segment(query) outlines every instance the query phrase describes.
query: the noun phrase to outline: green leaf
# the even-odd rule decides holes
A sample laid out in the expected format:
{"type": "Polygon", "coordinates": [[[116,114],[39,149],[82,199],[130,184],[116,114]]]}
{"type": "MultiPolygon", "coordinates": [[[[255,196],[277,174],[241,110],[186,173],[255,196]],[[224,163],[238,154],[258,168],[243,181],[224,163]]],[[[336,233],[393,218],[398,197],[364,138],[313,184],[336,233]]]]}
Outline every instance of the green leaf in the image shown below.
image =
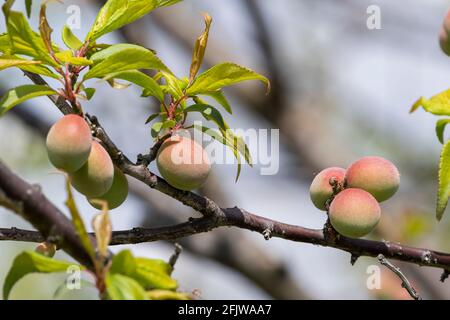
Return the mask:
{"type": "Polygon", "coordinates": [[[112,228],[111,223],[108,212],[108,205],[106,201],[102,201],[104,202],[102,212],[96,215],[93,220],[92,223],[96,238],[98,252],[101,258],[107,257],[108,253],[108,247],[111,240],[112,234],[112,228]]]}
{"type": "Polygon", "coordinates": [[[172,119],[168,119],[164,121],[163,122],[163,123],[161,127],[161,129],[169,129],[173,128],[176,124],[176,121],[172,119]]]}
{"type": "Polygon", "coordinates": [[[125,71],[140,69],[148,69],[163,70],[169,72],[169,70],[154,53],[147,49],[140,46],[128,44],[118,44],[120,45],[115,45],[101,51],[91,56],[91,60],[93,60],[95,64],[84,77],[85,80],[92,78],[98,78],[106,76],[110,74],[125,71]],[[101,60],[98,64],[95,62],[101,60]]]}
{"type": "Polygon", "coordinates": [[[140,268],[152,270],[155,272],[158,272],[162,274],[170,275],[173,271],[173,267],[168,263],[161,259],[156,259],[137,257],[135,260],[138,267],[140,268]]]}
{"type": "Polygon", "coordinates": [[[32,4],[32,0],[25,0],[25,3],[27,16],[29,19],[31,15],[32,4]]]}
{"type": "Polygon", "coordinates": [[[150,300],[191,300],[192,298],[190,294],[188,293],[177,292],[168,290],[150,290],[152,291],[147,291],[147,298],[150,300]]]}
{"type": "Polygon", "coordinates": [[[29,99],[36,97],[47,95],[51,95],[56,93],[54,90],[47,86],[43,85],[23,85],[10,90],[5,93],[0,101],[0,116],[4,115],[8,111],[15,106],[29,99]]]}
{"type": "Polygon", "coordinates": [[[39,61],[35,61],[27,60],[19,58],[12,56],[2,55],[4,56],[0,56],[0,71],[11,67],[15,67],[27,65],[34,65],[42,63],[39,61]]]}
{"type": "Polygon", "coordinates": [[[65,51],[59,52],[54,55],[62,62],[78,66],[88,66],[93,64],[94,63],[90,60],[83,57],[75,57],[74,58],[73,53],[70,49],[65,51]]]}
{"type": "Polygon", "coordinates": [[[71,29],[66,25],[63,27],[62,34],[62,39],[66,46],[71,49],[74,50],[78,50],[83,44],[73,33],[71,29]]]}
{"type": "Polygon", "coordinates": [[[106,34],[134,21],[139,19],[153,10],[159,7],[172,5],[182,0],[109,0],[100,10],[92,27],[87,36],[87,40],[93,41],[106,34]]]}
{"type": "Polygon", "coordinates": [[[74,263],[56,260],[32,251],[25,251],[17,256],[13,262],[13,264],[6,277],[3,288],[3,295],[4,299],[8,299],[11,290],[18,281],[28,274],[33,273],[42,273],[65,272],[70,267],[74,265],[74,263]]]}
{"type": "Polygon", "coordinates": [[[57,79],[61,78],[61,76],[54,73],[48,68],[46,66],[42,65],[40,61],[28,60],[15,55],[10,55],[4,54],[6,55],[0,56],[0,65],[4,62],[5,66],[9,63],[16,63],[12,61],[17,61],[16,67],[22,70],[27,71],[46,76],[51,77],[57,79]]]}
{"type": "Polygon", "coordinates": [[[441,220],[447,205],[450,194],[450,140],[443,147],[441,153],[439,167],[439,173],[438,190],[437,199],[436,216],[437,220],[441,220]]]}
{"type": "Polygon", "coordinates": [[[96,89],[94,88],[85,88],[83,85],[82,89],[85,93],[86,94],[86,98],[89,100],[91,100],[96,91],[96,89]]]}
{"type": "Polygon", "coordinates": [[[439,140],[443,145],[444,143],[444,131],[447,124],[450,123],[450,119],[441,119],[437,121],[436,126],[436,134],[439,140]]]}
{"type": "Polygon", "coordinates": [[[202,94],[212,98],[224,108],[228,113],[232,114],[232,110],[231,106],[225,96],[221,90],[217,91],[216,91],[204,93],[202,94]]]}
{"type": "Polygon", "coordinates": [[[145,260],[141,259],[137,264],[137,268],[133,278],[137,280],[145,289],[160,289],[173,290],[178,287],[177,281],[171,278],[167,273],[163,272],[159,268],[155,268],[155,265],[153,261],[149,262],[145,260]]]}
{"type": "MultiPolygon", "coordinates": [[[[96,52],[90,56],[90,60],[91,60],[96,64],[97,64],[106,59],[114,55],[119,53],[124,50],[130,48],[134,48],[135,45],[131,44],[123,43],[119,43],[121,44],[109,45],[99,51],[96,52]]],[[[142,48],[144,47],[139,47],[142,48]]]]}
{"type": "Polygon", "coordinates": [[[121,90],[124,89],[128,88],[131,84],[120,83],[114,79],[105,80],[107,81],[107,82],[112,88],[121,90]]]}
{"type": "Polygon", "coordinates": [[[177,100],[182,98],[184,94],[183,95],[182,84],[182,80],[178,79],[177,77],[170,73],[162,71],[161,74],[165,79],[166,80],[165,91],[170,94],[173,98],[177,100]]]}
{"type": "Polygon", "coordinates": [[[113,274],[117,273],[127,275],[131,275],[135,273],[137,266],[136,268],[136,263],[135,259],[130,250],[122,250],[117,254],[113,256],[112,261],[111,267],[109,272],[113,274]]]}
{"type": "Polygon", "coordinates": [[[164,94],[161,88],[157,82],[152,78],[141,72],[137,70],[132,70],[128,71],[125,71],[114,73],[108,75],[103,78],[105,80],[112,79],[110,78],[125,80],[133,83],[140,86],[144,89],[145,96],[153,96],[162,102],[164,99],[164,94]]]}
{"type": "Polygon", "coordinates": [[[83,246],[94,263],[96,261],[95,256],[95,249],[90,237],[87,231],[84,223],[79,212],[74,199],[72,189],[70,182],[70,178],[66,178],[66,186],[67,198],[65,204],[69,210],[71,215],[72,220],[72,224],[73,224],[83,246]]]}
{"type": "MultiPolygon", "coordinates": [[[[235,180],[235,182],[237,182],[240,176],[242,166],[241,164],[241,160],[240,151],[237,147],[237,138],[239,137],[234,137],[234,136],[230,129],[225,132],[222,130],[220,130],[223,137],[224,137],[224,141],[223,144],[229,147],[232,151],[238,163],[237,166],[237,172],[235,180]]],[[[249,162],[249,165],[252,166],[251,162],[249,162]]]]}
{"type": "Polygon", "coordinates": [[[151,136],[154,138],[156,138],[161,130],[162,130],[163,122],[155,122],[151,127],[151,136]]]}
{"type": "Polygon", "coordinates": [[[24,71],[28,71],[34,73],[49,77],[56,79],[60,79],[62,76],[51,71],[50,69],[43,65],[20,65],[22,66],[18,66],[18,68],[24,71]]]}
{"type": "Polygon", "coordinates": [[[119,274],[115,273],[115,274],[108,273],[105,280],[107,291],[108,297],[112,300],[147,300],[146,292],[142,286],[135,280],[129,277],[119,274]]]}
{"type": "Polygon", "coordinates": [[[267,78],[251,70],[233,63],[222,63],[214,66],[198,76],[191,86],[188,87],[187,92],[188,96],[199,94],[206,93],[218,90],[226,86],[232,85],[243,81],[252,80],[261,80],[267,87],[268,92],[270,89],[270,84],[267,78]]]}
{"type": "Polygon", "coordinates": [[[4,33],[0,35],[0,52],[1,52],[7,55],[11,55],[11,54],[13,51],[12,45],[11,44],[9,35],[6,33],[4,33]]]}
{"type": "Polygon", "coordinates": [[[239,178],[241,171],[241,154],[245,160],[251,167],[253,166],[251,156],[248,147],[244,141],[241,137],[235,135],[230,129],[224,130],[220,129],[219,132],[209,128],[194,123],[193,128],[202,132],[210,136],[215,140],[230,148],[234,155],[238,163],[237,166],[237,173],[235,181],[237,182],[239,178]]]}
{"type": "Polygon", "coordinates": [[[46,15],[46,1],[44,1],[41,6],[39,18],[39,29],[41,37],[48,52],[52,54],[53,53],[53,49],[52,45],[51,36],[53,29],[49,26],[46,15]]]}
{"type": "Polygon", "coordinates": [[[231,129],[227,129],[225,134],[223,133],[226,139],[230,141],[230,143],[233,143],[234,147],[244,158],[247,163],[252,167],[253,165],[252,160],[249,149],[242,137],[235,135],[233,131],[231,129]]]}
{"type": "Polygon", "coordinates": [[[422,97],[417,100],[414,104],[410,110],[410,114],[415,111],[422,106],[424,110],[430,113],[437,115],[450,115],[450,89],[447,90],[436,95],[429,99],[422,97]]]}
{"type": "Polygon", "coordinates": [[[157,118],[161,113],[154,113],[152,114],[146,119],[145,124],[147,124],[157,118]]]}
{"type": "Polygon", "coordinates": [[[190,69],[190,73],[189,82],[192,82],[197,74],[201,66],[205,52],[208,40],[209,30],[212,22],[212,18],[206,12],[204,16],[205,24],[205,29],[203,33],[197,39],[194,47],[191,66],[190,69]]]}
{"type": "MultiPolygon", "coordinates": [[[[57,66],[57,64],[50,56],[47,51],[46,46],[40,35],[31,29],[24,15],[20,12],[10,11],[7,20],[7,27],[10,43],[12,43],[13,53],[27,55],[42,61],[53,66],[57,66]]],[[[53,51],[59,51],[57,47],[53,47],[53,51]]]]}
{"type": "Polygon", "coordinates": [[[228,126],[225,122],[220,112],[215,108],[209,105],[205,104],[197,104],[189,106],[184,110],[185,113],[194,112],[200,112],[205,119],[209,121],[213,121],[219,128],[223,130],[227,130],[228,126]]]}
{"type": "Polygon", "coordinates": [[[130,250],[123,250],[113,257],[113,259],[110,271],[111,274],[122,274],[135,280],[142,286],[148,289],[152,288],[161,289],[177,289],[177,282],[169,276],[172,270],[171,266],[162,260],[158,259],[138,258],[134,258],[130,250]]]}
{"type": "Polygon", "coordinates": [[[11,8],[15,2],[15,0],[5,0],[5,2],[2,7],[3,13],[4,11],[5,18],[9,18],[8,17],[11,11],[11,8]]]}

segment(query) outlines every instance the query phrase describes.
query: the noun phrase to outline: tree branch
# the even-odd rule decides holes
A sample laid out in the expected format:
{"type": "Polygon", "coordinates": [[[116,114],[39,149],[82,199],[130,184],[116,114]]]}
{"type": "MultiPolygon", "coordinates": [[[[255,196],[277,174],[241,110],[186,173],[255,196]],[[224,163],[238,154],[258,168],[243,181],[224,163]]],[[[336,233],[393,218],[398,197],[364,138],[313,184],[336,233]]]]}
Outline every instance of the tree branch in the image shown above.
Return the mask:
{"type": "Polygon", "coordinates": [[[53,243],[64,250],[78,261],[89,268],[92,268],[92,261],[80,241],[77,232],[69,219],[43,195],[39,186],[29,184],[15,174],[0,160],[0,204],[16,213],[32,224],[41,234],[34,234],[29,231],[14,229],[2,231],[0,234],[0,240],[10,239],[8,240],[42,242],[43,240],[53,243]]]}
{"type": "MultiPolygon", "coordinates": [[[[362,239],[353,239],[338,235],[330,237],[322,230],[318,230],[287,224],[252,214],[244,210],[236,208],[223,209],[222,217],[211,216],[198,218],[192,218],[188,221],[177,225],[153,228],[134,228],[130,230],[114,231],[112,237],[111,245],[133,244],[166,240],[176,240],[186,237],[210,231],[220,227],[236,227],[253,231],[263,234],[267,230],[271,230],[271,236],[297,242],[307,243],[339,249],[347,252],[354,256],[361,256],[378,257],[380,253],[385,257],[418,265],[439,268],[450,271],[450,254],[431,250],[401,245],[400,244],[362,239]]],[[[42,239],[37,232],[15,229],[0,229],[0,240],[18,240],[18,235],[24,235],[24,241],[41,242],[42,239]]]]}
{"type": "MultiPolygon", "coordinates": [[[[55,95],[49,95],[48,97],[63,114],[68,114],[73,113],[73,109],[72,108],[67,102],[64,98],[57,94],[53,94],[55,95]]],[[[48,84],[40,75],[27,71],[23,71],[26,76],[32,80],[32,82],[38,85],[44,85],[48,86],[48,84]]]]}

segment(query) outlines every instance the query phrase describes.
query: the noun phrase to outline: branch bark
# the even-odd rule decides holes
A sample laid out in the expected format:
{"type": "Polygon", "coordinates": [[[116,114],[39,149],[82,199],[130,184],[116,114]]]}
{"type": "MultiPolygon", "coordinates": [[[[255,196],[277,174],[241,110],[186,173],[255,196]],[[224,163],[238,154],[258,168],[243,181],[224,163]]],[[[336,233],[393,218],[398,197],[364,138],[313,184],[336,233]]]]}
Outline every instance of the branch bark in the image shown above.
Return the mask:
{"type": "MultiPolygon", "coordinates": [[[[133,244],[166,240],[175,240],[201,233],[207,232],[220,227],[236,227],[253,231],[263,234],[269,232],[270,236],[292,241],[306,243],[339,249],[348,252],[351,256],[358,257],[362,256],[377,257],[381,254],[385,257],[418,265],[450,270],[450,254],[427,249],[407,246],[396,243],[391,243],[384,241],[377,241],[362,239],[353,239],[334,234],[329,235],[327,230],[311,229],[283,223],[256,215],[235,207],[235,208],[222,209],[222,216],[210,216],[198,218],[192,218],[188,221],[177,225],[154,228],[134,228],[130,230],[114,231],[112,237],[111,245],[133,244]]],[[[18,240],[18,235],[24,237],[21,241],[38,242],[43,241],[38,232],[16,229],[0,229],[0,240],[18,240]]],[[[39,203],[33,203],[32,207],[37,208],[41,206],[48,207],[47,203],[41,199],[35,199],[39,203]]]]}
{"type": "Polygon", "coordinates": [[[41,191],[39,185],[32,185],[28,183],[15,174],[0,160],[0,204],[16,213],[32,224],[41,233],[37,234],[32,232],[15,229],[0,232],[0,239],[3,240],[10,238],[10,240],[40,242],[44,239],[56,245],[61,248],[78,261],[89,268],[92,268],[92,261],[81,243],[73,225],[69,219],[55,206],[49,201],[41,191]]]}

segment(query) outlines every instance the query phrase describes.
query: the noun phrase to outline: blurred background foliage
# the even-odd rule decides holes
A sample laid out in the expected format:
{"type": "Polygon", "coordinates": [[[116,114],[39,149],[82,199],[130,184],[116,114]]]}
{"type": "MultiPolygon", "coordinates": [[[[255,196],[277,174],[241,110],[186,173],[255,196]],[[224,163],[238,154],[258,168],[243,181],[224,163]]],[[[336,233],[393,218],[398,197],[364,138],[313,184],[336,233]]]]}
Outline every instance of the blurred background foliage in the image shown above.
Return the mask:
{"type": "MultiPolygon", "coordinates": [[[[212,176],[201,192],[224,206],[239,206],[255,213],[285,222],[320,229],[327,218],[309,202],[308,187],[315,174],[327,166],[347,166],[356,158],[366,155],[380,155],[394,162],[402,175],[401,187],[395,197],[382,204],[383,217],[372,238],[449,251],[450,218],[446,215],[438,225],[434,217],[437,170],[440,145],[434,135],[435,117],[421,111],[409,116],[409,107],[420,96],[430,96],[450,87],[450,59],[439,50],[437,36],[445,13],[450,4],[448,0],[369,0],[316,1],[296,0],[186,0],[172,7],[159,9],[148,16],[102,39],[106,43],[130,42],[152,48],[178,76],[188,73],[194,41],[204,28],[201,12],[207,12],[214,18],[204,66],[224,61],[231,61],[247,66],[267,76],[272,81],[272,93],[266,97],[263,87],[254,82],[226,89],[235,114],[226,118],[232,128],[280,128],[280,169],[277,175],[261,176],[258,168],[244,167],[239,183],[234,183],[235,165],[214,165],[212,176]],[[378,5],[381,10],[381,30],[369,30],[366,26],[368,5],[378,5]]],[[[235,229],[227,228],[181,240],[184,250],[174,273],[184,291],[199,290],[201,298],[244,299],[260,298],[359,299],[408,298],[397,279],[382,267],[382,289],[367,290],[367,266],[377,263],[375,259],[361,257],[354,267],[350,265],[350,256],[340,251],[276,239],[265,241],[261,235],[235,229]]],[[[43,138],[48,126],[61,116],[46,98],[38,98],[20,106],[0,120],[0,157],[17,172],[28,180],[41,184],[44,192],[62,209],[64,199],[63,178],[52,169],[47,159],[43,138]]],[[[136,87],[116,91],[98,82],[96,98],[84,104],[85,110],[98,116],[114,140],[131,157],[146,151],[151,144],[150,129],[143,123],[150,110],[158,107],[152,100],[140,98],[136,87]]],[[[111,213],[115,230],[141,226],[158,226],[185,220],[194,213],[173,200],[131,180],[132,195],[124,205],[111,213]]],[[[81,8],[81,29],[73,32],[83,39],[103,1],[87,0],[66,2],[49,6],[47,15],[52,25],[56,42],[61,43],[56,37],[70,15],[66,11],[71,4],[81,8]]],[[[450,298],[449,283],[438,282],[441,271],[397,263],[424,298],[450,298]]],[[[11,294],[14,299],[50,299],[67,275],[33,275],[21,280],[11,294]]],[[[1,242],[0,285],[14,257],[22,250],[35,248],[33,244],[1,242]]],[[[173,251],[173,244],[160,242],[130,246],[137,255],[167,259],[173,251]]],[[[0,91],[28,82],[18,70],[0,72],[0,91]]],[[[29,228],[29,224],[0,208],[0,226],[29,228]]],[[[96,299],[95,289],[88,287],[60,294],[63,299],[96,299]]],[[[85,219],[90,220],[94,212],[81,195],[76,195],[85,219]]],[[[31,23],[36,29],[38,5],[35,1],[31,23]]],[[[68,259],[64,253],[58,252],[56,257],[68,259]]],[[[20,0],[15,7],[22,9],[20,0]]]]}

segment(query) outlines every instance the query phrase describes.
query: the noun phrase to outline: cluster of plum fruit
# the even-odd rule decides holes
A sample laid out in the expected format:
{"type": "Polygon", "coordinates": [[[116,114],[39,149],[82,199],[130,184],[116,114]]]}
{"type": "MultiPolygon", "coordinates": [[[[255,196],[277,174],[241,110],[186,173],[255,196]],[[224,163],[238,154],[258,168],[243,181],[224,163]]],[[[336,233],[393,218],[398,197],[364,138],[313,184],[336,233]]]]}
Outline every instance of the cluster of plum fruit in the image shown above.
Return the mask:
{"type": "Polygon", "coordinates": [[[107,201],[109,209],[114,209],[121,205],[127,197],[128,193],[128,183],[126,178],[121,170],[115,167],[107,151],[103,148],[101,144],[92,137],[90,128],[86,122],[81,116],[75,115],[66,115],[52,126],[47,136],[46,145],[50,162],[57,168],[65,172],[69,175],[72,186],[79,192],[85,195],[90,204],[97,209],[101,209],[102,201],[107,201]]]}
{"type": "Polygon", "coordinates": [[[383,158],[374,156],[361,158],[350,165],[347,170],[337,167],[331,167],[323,170],[314,178],[310,187],[310,196],[313,203],[320,210],[328,211],[329,220],[334,229],[341,235],[354,238],[365,236],[373,230],[379,222],[381,215],[381,211],[379,203],[388,199],[393,196],[399,187],[400,181],[400,176],[396,167],[389,161],[383,158]]]}
{"type": "MultiPolygon", "coordinates": [[[[116,208],[124,202],[128,194],[128,182],[123,172],[114,165],[108,153],[99,142],[93,138],[89,126],[83,118],[77,115],[66,115],[52,126],[47,136],[46,142],[49,160],[56,168],[65,172],[69,175],[72,186],[79,192],[85,195],[90,204],[100,210],[102,201],[107,201],[109,210],[116,208]]],[[[173,186],[182,190],[192,190],[201,186],[206,180],[211,169],[211,165],[208,155],[201,145],[189,138],[177,133],[164,141],[158,151],[157,158],[157,165],[161,174],[167,182],[173,186]]]]}

